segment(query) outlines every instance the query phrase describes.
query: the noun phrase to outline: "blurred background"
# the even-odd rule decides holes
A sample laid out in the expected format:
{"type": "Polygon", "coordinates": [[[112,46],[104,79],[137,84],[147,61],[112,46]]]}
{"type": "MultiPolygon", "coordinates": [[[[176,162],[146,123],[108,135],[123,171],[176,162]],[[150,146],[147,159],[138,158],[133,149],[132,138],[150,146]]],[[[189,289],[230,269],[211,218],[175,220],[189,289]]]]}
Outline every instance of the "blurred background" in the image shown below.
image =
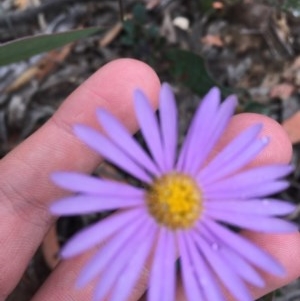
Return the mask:
{"type": "MultiPolygon", "coordinates": [[[[192,115],[202,96],[214,85],[219,85],[224,97],[234,92],[239,98],[238,112],[256,112],[270,116],[282,124],[293,144],[295,172],[290,176],[291,187],[279,196],[298,205],[300,197],[300,0],[277,1],[231,0],[216,1],[208,0],[125,0],[121,1],[107,0],[0,0],[0,156],[3,156],[41,126],[56,110],[63,100],[90,75],[106,63],[117,58],[130,57],[144,61],[153,67],[161,79],[170,83],[176,92],[180,115],[180,132],[182,138],[192,115]]],[[[102,215],[62,218],[50,231],[28,268],[21,282],[8,299],[10,301],[28,301],[40,286],[57,263],[57,253],[61,245],[77,230],[104,216],[102,215]]],[[[259,301],[300,301],[300,281],[295,282],[264,297],[259,301]]],[[[94,173],[104,176],[124,177],[117,169],[103,163],[94,173]]],[[[289,219],[300,222],[298,209],[289,219]]]]}

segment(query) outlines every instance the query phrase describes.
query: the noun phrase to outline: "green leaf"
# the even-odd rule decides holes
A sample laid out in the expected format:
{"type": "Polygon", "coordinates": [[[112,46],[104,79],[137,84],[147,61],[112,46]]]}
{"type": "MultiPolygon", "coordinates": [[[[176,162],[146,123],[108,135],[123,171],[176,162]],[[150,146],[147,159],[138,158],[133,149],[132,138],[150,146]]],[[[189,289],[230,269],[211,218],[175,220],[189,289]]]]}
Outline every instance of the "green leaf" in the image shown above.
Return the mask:
{"type": "Polygon", "coordinates": [[[268,115],[266,116],[270,115],[270,110],[269,106],[253,101],[249,101],[248,104],[247,102],[243,108],[243,111],[245,112],[260,113],[258,114],[268,115]]]}
{"type": "Polygon", "coordinates": [[[300,15],[300,4],[299,0],[285,0],[282,6],[282,8],[288,11],[292,14],[295,16],[293,17],[299,17],[300,15]]]}
{"type": "Polygon", "coordinates": [[[274,293],[272,292],[264,296],[257,300],[258,301],[273,301],[274,299],[274,293]]]}
{"type": "Polygon", "coordinates": [[[214,0],[204,0],[199,1],[199,2],[202,14],[204,12],[206,12],[212,9],[212,7],[214,0]]]}
{"type": "Polygon", "coordinates": [[[204,96],[211,87],[216,85],[216,82],[212,79],[207,71],[205,63],[202,57],[196,54],[189,51],[182,50],[176,49],[172,49],[166,54],[171,63],[171,72],[175,77],[175,78],[183,83],[200,96],[204,96]]]}
{"type": "Polygon", "coordinates": [[[32,36],[19,39],[0,45],[0,66],[1,66],[16,62],[29,58],[34,55],[52,50],[63,46],[79,39],[84,38],[91,35],[102,31],[102,29],[93,27],[93,28],[82,29],[53,34],[40,35],[36,36],[32,36]]]}
{"type": "Polygon", "coordinates": [[[136,4],[133,8],[133,12],[134,20],[141,24],[145,23],[147,19],[147,11],[145,6],[141,4],[136,4]]]}

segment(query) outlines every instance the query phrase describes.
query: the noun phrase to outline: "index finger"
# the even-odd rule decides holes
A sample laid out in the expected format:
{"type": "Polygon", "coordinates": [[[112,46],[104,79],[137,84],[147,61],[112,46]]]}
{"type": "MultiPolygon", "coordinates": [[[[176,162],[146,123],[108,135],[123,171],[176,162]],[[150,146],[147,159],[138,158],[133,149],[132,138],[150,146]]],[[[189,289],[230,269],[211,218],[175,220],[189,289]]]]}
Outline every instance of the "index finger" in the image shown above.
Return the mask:
{"type": "Polygon", "coordinates": [[[1,200],[0,209],[0,239],[1,243],[0,260],[1,273],[0,278],[0,299],[5,298],[17,283],[27,264],[50,226],[52,219],[48,211],[48,205],[50,201],[58,197],[62,192],[49,181],[49,174],[58,170],[74,170],[88,172],[94,169],[99,162],[99,158],[73,135],[72,129],[73,123],[82,123],[96,126],[95,108],[101,106],[113,112],[118,118],[122,119],[128,128],[133,132],[136,128],[136,121],[133,114],[132,97],[133,91],[137,88],[143,89],[156,107],[159,85],[159,80],[151,68],[140,62],[128,59],[123,59],[111,63],[105,66],[97,72],[84,83],[72,94],[68,98],[58,111],[45,125],[9,154],[0,163],[1,176],[0,181],[0,196],[1,200]]]}
{"type": "MultiPolygon", "coordinates": [[[[264,125],[261,135],[270,137],[271,142],[251,164],[256,166],[268,164],[289,163],[291,156],[291,149],[289,141],[279,125],[269,118],[259,115],[254,114],[248,115],[243,114],[234,117],[225,132],[223,138],[218,146],[218,151],[244,129],[249,127],[254,124],[261,123],[264,125]]],[[[33,300],[59,300],[63,301],[72,300],[86,300],[90,298],[94,283],[92,282],[82,290],[77,290],[74,283],[79,271],[93,253],[94,249],[72,259],[62,262],[52,274],[40,291],[33,300]],[[68,277],[64,276],[68,270],[68,277]],[[59,289],[53,291],[54,287],[59,289]]],[[[149,269],[151,271],[151,255],[145,266],[135,287],[132,292],[129,300],[136,300],[147,290],[149,269]]],[[[184,300],[183,290],[177,290],[177,300],[184,300]]],[[[106,276],[104,272],[97,281],[104,279],[106,276]]],[[[110,300],[108,296],[106,300],[110,300]]]]}
{"type": "MultiPolygon", "coordinates": [[[[300,276],[300,237],[299,233],[285,234],[266,234],[247,231],[243,231],[243,235],[250,240],[273,256],[285,268],[286,272],[285,277],[277,277],[263,272],[263,274],[266,284],[263,288],[251,287],[251,291],[254,297],[257,298],[267,293],[285,285],[296,279],[300,276]]],[[[230,125],[223,138],[226,141],[230,137],[235,135],[242,130],[252,124],[260,122],[264,123],[263,136],[269,136],[271,139],[270,143],[266,149],[257,157],[253,163],[253,165],[276,164],[278,163],[285,164],[290,162],[292,154],[292,149],[290,141],[280,125],[272,119],[261,115],[253,114],[241,114],[234,117],[233,121],[230,125]]],[[[229,296],[228,301],[236,300],[229,296]]]]}

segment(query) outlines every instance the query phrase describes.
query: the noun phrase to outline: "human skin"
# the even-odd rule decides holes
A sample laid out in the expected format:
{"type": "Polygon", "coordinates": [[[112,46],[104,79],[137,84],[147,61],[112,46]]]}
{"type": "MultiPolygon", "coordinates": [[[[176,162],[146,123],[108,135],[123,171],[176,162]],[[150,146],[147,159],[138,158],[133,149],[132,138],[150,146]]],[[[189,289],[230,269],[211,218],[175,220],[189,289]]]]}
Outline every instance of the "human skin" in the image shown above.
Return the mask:
{"type": "MultiPolygon", "coordinates": [[[[57,187],[50,181],[49,176],[52,172],[62,170],[86,172],[92,172],[101,161],[98,155],[89,149],[74,136],[72,126],[76,123],[83,123],[99,129],[95,114],[95,108],[103,107],[110,111],[125,124],[131,132],[137,131],[137,123],[134,114],[132,98],[133,91],[137,88],[142,89],[152,102],[153,108],[157,107],[160,84],[157,76],[151,68],[141,62],[129,59],[122,59],[109,63],[100,69],[69,96],[50,120],[42,127],[0,161],[0,240],[1,244],[0,253],[0,301],[4,301],[19,281],[26,267],[54,220],[49,211],[49,204],[66,193],[57,187]]],[[[271,163],[288,163],[291,158],[291,145],[286,135],[280,126],[272,120],[264,116],[253,114],[239,114],[234,117],[215,151],[219,149],[246,127],[259,122],[264,124],[262,135],[268,135],[271,139],[270,144],[256,159],[251,165],[261,165],[271,163]]],[[[245,232],[243,234],[272,254],[286,267],[287,275],[283,278],[276,278],[265,275],[268,285],[262,290],[253,290],[256,297],[292,281],[300,275],[300,238],[298,234],[280,235],[268,235],[245,232]]],[[[75,258],[61,262],[31,301],[83,301],[92,300],[93,283],[81,290],[74,289],[74,285],[78,272],[91,254],[88,252],[75,258]]],[[[133,292],[130,301],[137,301],[145,292],[149,267],[145,267],[140,279],[133,292]]],[[[179,283],[177,295],[179,300],[184,300],[183,290],[179,283]]]]}

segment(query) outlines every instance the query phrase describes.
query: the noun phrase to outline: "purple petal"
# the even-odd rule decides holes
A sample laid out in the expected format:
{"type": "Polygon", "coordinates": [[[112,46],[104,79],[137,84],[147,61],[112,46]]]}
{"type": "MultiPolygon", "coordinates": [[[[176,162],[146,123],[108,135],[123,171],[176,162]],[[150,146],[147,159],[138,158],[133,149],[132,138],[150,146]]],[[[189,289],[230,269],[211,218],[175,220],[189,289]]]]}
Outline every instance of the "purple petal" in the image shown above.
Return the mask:
{"type": "Polygon", "coordinates": [[[263,197],[277,193],[289,187],[289,181],[274,181],[267,183],[262,183],[258,185],[254,185],[246,189],[237,187],[235,190],[234,183],[229,187],[222,189],[224,190],[218,189],[212,189],[205,191],[205,199],[207,200],[220,199],[218,200],[227,199],[241,199],[254,198],[263,197]]]}
{"type": "Polygon", "coordinates": [[[179,247],[180,258],[181,268],[181,272],[183,283],[184,288],[188,301],[203,300],[204,300],[203,295],[201,288],[197,282],[195,278],[194,270],[195,268],[191,263],[184,237],[184,234],[181,232],[177,232],[177,239],[179,247]]]}
{"type": "Polygon", "coordinates": [[[154,243],[155,233],[153,228],[146,235],[147,239],[145,239],[138,245],[134,254],[130,259],[125,269],[118,279],[113,293],[111,299],[113,301],[125,301],[127,300],[137,281],[145,264],[154,243]]]}
{"type": "MultiPolygon", "coordinates": [[[[144,226],[138,230],[134,236],[132,236],[130,240],[128,240],[126,244],[122,250],[114,260],[110,261],[108,267],[103,273],[106,277],[102,277],[96,287],[94,298],[95,301],[102,300],[108,293],[116,282],[120,280],[120,277],[124,278],[124,273],[129,267],[129,263],[132,259],[136,257],[139,251],[141,246],[143,246],[150,244],[150,242],[153,243],[153,224],[148,219],[144,226]],[[149,234],[149,240],[145,239],[146,236],[147,238],[149,234]]],[[[145,248],[143,247],[143,251],[145,248]]]]}
{"type": "MultiPolygon", "coordinates": [[[[166,241],[167,241],[166,245],[164,262],[163,265],[165,270],[164,275],[163,297],[162,300],[167,301],[174,301],[175,299],[176,283],[176,272],[175,268],[176,254],[176,249],[174,236],[174,232],[172,231],[168,231],[166,237],[166,241]]],[[[161,281],[163,281],[163,278],[161,278],[161,281]]]]}
{"type": "Polygon", "coordinates": [[[223,255],[231,267],[236,273],[238,275],[246,281],[258,287],[264,287],[265,283],[262,277],[258,274],[256,270],[252,267],[241,257],[235,252],[226,248],[222,251],[223,255]]]}
{"type": "Polygon", "coordinates": [[[260,185],[258,184],[266,183],[278,179],[287,175],[293,170],[293,167],[289,165],[271,165],[267,166],[263,166],[254,168],[244,171],[238,173],[225,179],[215,182],[205,183],[205,191],[212,191],[219,190],[217,191],[227,190],[229,187],[234,190],[246,189],[255,185],[260,185]]]}
{"type": "Polygon", "coordinates": [[[240,235],[236,234],[215,222],[209,219],[205,219],[204,225],[221,241],[228,247],[232,249],[254,265],[272,274],[279,276],[284,276],[285,272],[281,265],[276,261],[268,254],[240,235]]]}
{"type": "Polygon", "coordinates": [[[193,236],[195,242],[202,253],[213,270],[218,276],[221,280],[226,288],[240,301],[252,301],[253,299],[245,286],[241,280],[236,274],[228,265],[223,259],[220,255],[218,251],[214,246],[214,244],[209,245],[207,241],[203,239],[203,237],[196,232],[190,232],[193,236]]]}
{"type": "Polygon", "coordinates": [[[176,153],[177,145],[178,128],[177,121],[177,109],[175,100],[174,95],[169,85],[165,83],[162,86],[160,93],[160,108],[159,106],[161,132],[165,162],[166,171],[173,169],[175,162],[176,153]]]}
{"type": "Polygon", "coordinates": [[[206,141],[210,137],[212,133],[212,129],[211,125],[214,120],[216,114],[220,103],[220,91],[218,88],[214,87],[205,95],[198,108],[192,121],[185,140],[182,147],[179,157],[177,165],[177,169],[181,170],[185,170],[192,164],[193,156],[196,148],[199,154],[199,141],[206,141]]]}
{"type": "Polygon", "coordinates": [[[161,175],[157,167],[141,147],[133,138],[126,128],[114,117],[108,112],[100,108],[97,112],[97,116],[99,121],[101,125],[114,143],[135,162],[144,168],[149,172],[156,176],[161,175]]]}
{"type": "Polygon", "coordinates": [[[101,211],[125,208],[144,205],[144,199],[140,197],[129,197],[131,198],[105,196],[101,197],[102,196],[80,195],[63,198],[55,202],[50,206],[50,210],[53,215],[61,215],[68,216],[72,215],[93,213],[101,211]]]}
{"type": "Polygon", "coordinates": [[[194,243],[189,235],[186,235],[186,242],[189,254],[192,262],[192,266],[194,266],[194,271],[201,286],[204,294],[205,300],[226,301],[222,293],[218,284],[215,279],[215,276],[211,273],[210,269],[207,265],[200,252],[198,252],[194,243]]]}
{"type": "MultiPolygon", "coordinates": [[[[192,160],[190,165],[184,170],[194,175],[196,175],[199,171],[199,169],[204,162],[211,151],[217,142],[220,138],[228,124],[235,110],[237,104],[237,100],[235,96],[229,96],[220,107],[215,117],[214,118],[215,120],[213,124],[211,124],[212,129],[211,130],[211,135],[202,140],[197,140],[198,145],[193,148],[193,153],[191,156],[192,160]]],[[[196,137],[198,137],[197,131],[195,133],[196,137]]]]}
{"type": "MultiPolygon", "coordinates": [[[[232,160],[227,164],[223,166],[219,166],[218,170],[210,173],[207,173],[205,177],[201,174],[205,173],[206,168],[209,168],[209,165],[200,172],[197,176],[197,180],[203,185],[216,181],[235,172],[249,163],[264,149],[269,142],[269,137],[262,137],[253,142],[249,147],[235,156],[234,160],[232,160]]],[[[212,164],[213,160],[211,163],[212,164]]]]}
{"type": "Polygon", "coordinates": [[[160,228],[159,233],[158,240],[154,257],[150,273],[149,285],[148,294],[148,300],[151,301],[163,300],[163,286],[165,285],[163,281],[166,279],[164,276],[165,269],[164,264],[165,257],[164,255],[167,242],[166,239],[166,228],[160,228]]]}
{"type": "Polygon", "coordinates": [[[216,220],[231,224],[242,228],[251,230],[255,231],[271,233],[284,233],[297,232],[298,228],[295,224],[278,218],[266,217],[258,215],[243,213],[238,212],[238,213],[219,210],[210,210],[206,212],[207,216],[208,216],[216,220]]]}
{"type": "Polygon", "coordinates": [[[163,150],[158,123],[155,115],[151,107],[147,98],[142,91],[136,90],[134,94],[135,106],[136,113],[139,125],[140,125],[141,131],[149,149],[154,159],[161,171],[165,170],[164,169],[164,161],[163,150]]]}
{"type": "Polygon", "coordinates": [[[95,224],[80,232],[70,239],[67,243],[63,248],[60,255],[64,258],[69,258],[78,255],[91,248],[99,244],[116,232],[125,227],[140,215],[145,214],[145,210],[139,208],[137,209],[131,209],[127,211],[123,212],[119,212],[95,224]]]}
{"type": "Polygon", "coordinates": [[[175,250],[174,233],[170,231],[165,228],[160,228],[160,232],[152,266],[150,274],[149,286],[148,293],[148,300],[151,301],[161,300],[168,301],[174,301],[175,295],[175,273],[176,275],[175,266],[176,257],[175,250]]]}
{"type": "Polygon", "coordinates": [[[204,179],[217,172],[218,172],[221,166],[225,166],[232,163],[235,160],[236,156],[240,155],[248,146],[252,144],[254,140],[262,129],[262,124],[257,124],[250,127],[244,131],[234,139],[219,153],[216,156],[204,169],[200,171],[199,178],[204,179]]]}
{"type": "Polygon", "coordinates": [[[239,213],[261,215],[284,215],[292,213],[295,210],[296,206],[285,201],[281,201],[272,199],[261,199],[257,200],[210,200],[204,203],[207,210],[217,210],[230,212],[235,213],[239,213]]]}
{"type": "Polygon", "coordinates": [[[54,183],[62,188],[75,192],[87,193],[94,194],[100,194],[103,196],[112,196],[135,197],[142,197],[144,194],[144,190],[127,184],[115,181],[105,180],[88,175],[80,173],[74,172],[55,172],[50,176],[54,183]]]}
{"type": "MultiPolygon", "coordinates": [[[[243,279],[254,285],[260,287],[264,287],[265,283],[263,279],[253,267],[244,259],[238,254],[234,251],[225,245],[214,235],[209,232],[205,227],[201,227],[199,230],[202,235],[205,235],[206,238],[211,241],[214,246],[214,249],[217,249],[222,257],[235,272],[238,275],[243,279]]],[[[207,299],[210,300],[215,300],[213,299],[207,299]]]]}
{"type": "Polygon", "coordinates": [[[109,161],[119,167],[123,169],[135,177],[147,183],[151,182],[151,177],[121,150],[106,137],[99,132],[87,126],[81,125],[74,126],[74,131],[76,135],[91,148],[96,151],[109,161]]]}
{"type": "Polygon", "coordinates": [[[132,237],[136,235],[146,222],[145,221],[146,216],[142,215],[139,216],[128,225],[122,229],[112,238],[96,253],[88,263],[82,270],[78,279],[77,280],[77,285],[80,289],[85,286],[105,269],[109,266],[109,263],[117,257],[122,251],[125,247],[127,242],[131,240],[132,237]]]}

